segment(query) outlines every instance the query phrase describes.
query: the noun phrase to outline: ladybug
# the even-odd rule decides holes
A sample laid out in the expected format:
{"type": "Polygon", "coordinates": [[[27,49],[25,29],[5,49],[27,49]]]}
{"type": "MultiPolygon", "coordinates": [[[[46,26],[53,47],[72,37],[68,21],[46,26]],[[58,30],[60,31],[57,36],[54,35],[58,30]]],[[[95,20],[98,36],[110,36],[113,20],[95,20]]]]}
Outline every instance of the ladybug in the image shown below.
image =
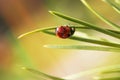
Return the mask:
{"type": "Polygon", "coordinates": [[[58,36],[60,38],[65,39],[70,37],[74,34],[75,30],[75,28],[74,27],[70,27],[67,25],[65,26],[60,26],[56,28],[55,33],[56,31],[56,36],[58,36]]]}

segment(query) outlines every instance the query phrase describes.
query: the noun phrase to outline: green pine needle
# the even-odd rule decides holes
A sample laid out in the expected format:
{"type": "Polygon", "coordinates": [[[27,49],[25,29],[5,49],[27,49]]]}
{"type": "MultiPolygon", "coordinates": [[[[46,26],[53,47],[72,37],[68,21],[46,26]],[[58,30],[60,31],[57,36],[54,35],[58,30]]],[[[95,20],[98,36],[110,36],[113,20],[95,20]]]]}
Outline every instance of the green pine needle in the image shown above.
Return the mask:
{"type": "MultiPolygon", "coordinates": [[[[120,6],[119,6],[116,4],[112,2],[110,1],[112,0],[102,0],[104,1],[110,5],[119,13],[120,13],[120,6]]],[[[119,2],[120,2],[120,1],[119,0],[119,2]]]]}
{"type": "Polygon", "coordinates": [[[89,23],[84,21],[73,18],[60,13],[55,11],[48,11],[52,14],[55,15],[67,20],[77,23],[81,25],[87,26],[88,27],[99,32],[101,32],[110,36],[120,39],[120,36],[112,32],[105,29],[101,28],[100,27],[89,23]]]}
{"type": "Polygon", "coordinates": [[[66,78],[65,76],[65,79],[70,80],[72,79],[73,80],[77,79],[86,75],[88,75],[101,72],[102,71],[109,70],[113,69],[120,68],[120,65],[114,65],[110,66],[107,66],[99,68],[97,68],[85,71],[75,74],[67,76],[66,78]]]}
{"type": "Polygon", "coordinates": [[[66,80],[61,78],[60,78],[46,74],[37,70],[29,68],[23,67],[21,68],[23,69],[33,73],[46,78],[49,80],[49,79],[52,80],[66,80]]]}
{"type": "Polygon", "coordinates": [[[112,22],[104,17],[100,14],[95,11],[86,1],[87,0],[80,0],[86,7],[98,17],[103,21],[112,27],[116,29],[120,29],[120,26],[112,22]]]}
{"type": "Polygon", "coordinates": [[[105,70],[99,73],[100,74],[96,77],[93,78],[96,80],[120,80],[120,67],[117,68],[108,70],[105,70]]]}
{"type": "Polygon", "coordinates": [[[80,45],[61,45],[55,44],[57,45],[44,45],[44,47],[48,48],[52,48],[56,49],[54,48],[61,49],[72,49],[85,50],[90,50],[101,51],[114,52],[119,52],[120,50],[119,48],[115,48],[107,47],[96,46],[92,46],[80,45]]]}
{"type": "MultiPolygon", "coordinates": [[[[32,34],[45,31],[50,30],[55,30],[57,26],[53,27],[49,27],[37,29],[30,31],[20,35],[19,37],[18,35],[18,39],[20,39],[31,34],[32,34]]],[[[77,29],[87,29],[92,30],[92,29],[86,26],[81,25],[77,26],[79,25],[69,25],[69,27],[75,27],[77,29]]],[[[104,29],[116,34],[120,34],[120,32],[115,30],[106,29],[104,29]]]]}
{"type": "Polygon", "coordinates": [[[19,36],[18,35],[18,39],[19,39],[30,34],[36,33],[41,31],[48,30],[55,29],[55,27],[50,27],[46,28],[42,28],[33,30],[23,34],[19,36]]]}
{"type": "MultiPolygon", "coordinates": [[[[120,48],[120,44],[118,44],[110,42],[103,41],[91,39],[81,37],[77,36],[73,36],[68,39],[70,39],[76,41],[80,41],[90,43],[102,45],[111,47],[120,48]]],[[[46,33],[50,35],[54,35],[55,37],[55,33],[50,31],[44,31],[42,32],[46,33]]]]}
{"type": "Polygon", "coordinates": [[[120,73],[120,68],[116,69],[110,70],[108,70],[101,72],[101,74],[105,74],[116,73],[120,73]]]}
{"type": "Polygon", "coordinates": [[[120,80],[120,77],[115,77],[105,78],[99,77],[95,77],[94,80],[120,80]]]}

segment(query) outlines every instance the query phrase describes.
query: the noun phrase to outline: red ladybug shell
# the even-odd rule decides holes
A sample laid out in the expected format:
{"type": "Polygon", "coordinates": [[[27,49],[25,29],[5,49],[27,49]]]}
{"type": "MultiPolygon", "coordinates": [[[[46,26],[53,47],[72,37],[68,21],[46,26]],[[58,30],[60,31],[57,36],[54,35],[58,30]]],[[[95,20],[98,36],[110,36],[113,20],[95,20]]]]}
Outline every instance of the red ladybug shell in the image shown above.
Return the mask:
{"type": "Polygon", "coordinates": [[[59,26],[61,27],[57,27],[56,30],[56,36],[57,36],[64,39],[68,38],[74,34],[75,30],[75,28],[74,27],[64,26],[59,26]]]}

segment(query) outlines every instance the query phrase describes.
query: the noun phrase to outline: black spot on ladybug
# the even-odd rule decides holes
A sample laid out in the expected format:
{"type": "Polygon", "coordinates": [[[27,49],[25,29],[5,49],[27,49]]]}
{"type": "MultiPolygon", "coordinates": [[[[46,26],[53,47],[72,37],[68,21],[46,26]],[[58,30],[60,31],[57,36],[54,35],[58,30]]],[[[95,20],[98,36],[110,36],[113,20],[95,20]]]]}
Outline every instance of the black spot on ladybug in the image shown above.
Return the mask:
{"type": "Polygon", "coordinates": [[[64,26],[59,26],[61,27],[57,27],[55,33],[56,31],[56,36],[57,36],[64,39],[68,38],[74,34],[75,30],[75,28],[74,27],[64,26]]]}

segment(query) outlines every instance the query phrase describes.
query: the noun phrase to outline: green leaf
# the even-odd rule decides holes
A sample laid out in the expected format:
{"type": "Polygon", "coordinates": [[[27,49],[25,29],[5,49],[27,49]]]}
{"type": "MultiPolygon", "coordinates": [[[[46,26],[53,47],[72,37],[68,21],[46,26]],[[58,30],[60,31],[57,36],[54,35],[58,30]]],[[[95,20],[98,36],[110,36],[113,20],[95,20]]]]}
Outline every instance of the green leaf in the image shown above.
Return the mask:
{"type": "Polygon", "coordinates": [[[44,47],[51,48],[65,49],[72,49],[85,50],[91,50],[100,51],[104,51],[115,52],[119,52],[120,50],[119,48],[115,48],[107,47],[96,46],[92,46],[80,45],[61,45],[55,44],[57,45],[44,45],[44,47]]]}
{"type": "Polygon", "coordinates": [[[103,21],[109,25],[114,28],[120,29],[120,26],[110,21],[104,17],[100,14],[95,11],[86,1],[87,0],[80,0],[86,7],[98,17],[103,21]]]}
{"type": "Polygon", "coordinates": [[[52,14],[58,16],[65,19],[79,24],[82,25],[86,26],[90,28],[99,32],[101,32],[105,34],[109,35],[116,38],[120,39],[120,36],[112,32],[105,29],[101,28],[97,26],[84,21],[73,18],[60,13],[55,11],[48,11],[52,14]]]}
{"type": "Polygon", "coordinates": [[[26,70],[33,73],[38,75],[42,77],[45,77],[47,79],[45,80],[50,80],[48,79],[53,80],[66,80],[61,78],[60,78],[46,74],[37,70],[29,68],[23,67],[22,69],[26,70]]]}
{"type": "MultiPolygon", "coordinates": [[[[116,4],[112,2],[110,1],[112,0],[102,0],[108,3],[110,5],[119,13],[120,13],[120,6],[119,6],[116,4]]],[[[120,1],[119,0],[119,2],[120,2],[120,1]]]]}

